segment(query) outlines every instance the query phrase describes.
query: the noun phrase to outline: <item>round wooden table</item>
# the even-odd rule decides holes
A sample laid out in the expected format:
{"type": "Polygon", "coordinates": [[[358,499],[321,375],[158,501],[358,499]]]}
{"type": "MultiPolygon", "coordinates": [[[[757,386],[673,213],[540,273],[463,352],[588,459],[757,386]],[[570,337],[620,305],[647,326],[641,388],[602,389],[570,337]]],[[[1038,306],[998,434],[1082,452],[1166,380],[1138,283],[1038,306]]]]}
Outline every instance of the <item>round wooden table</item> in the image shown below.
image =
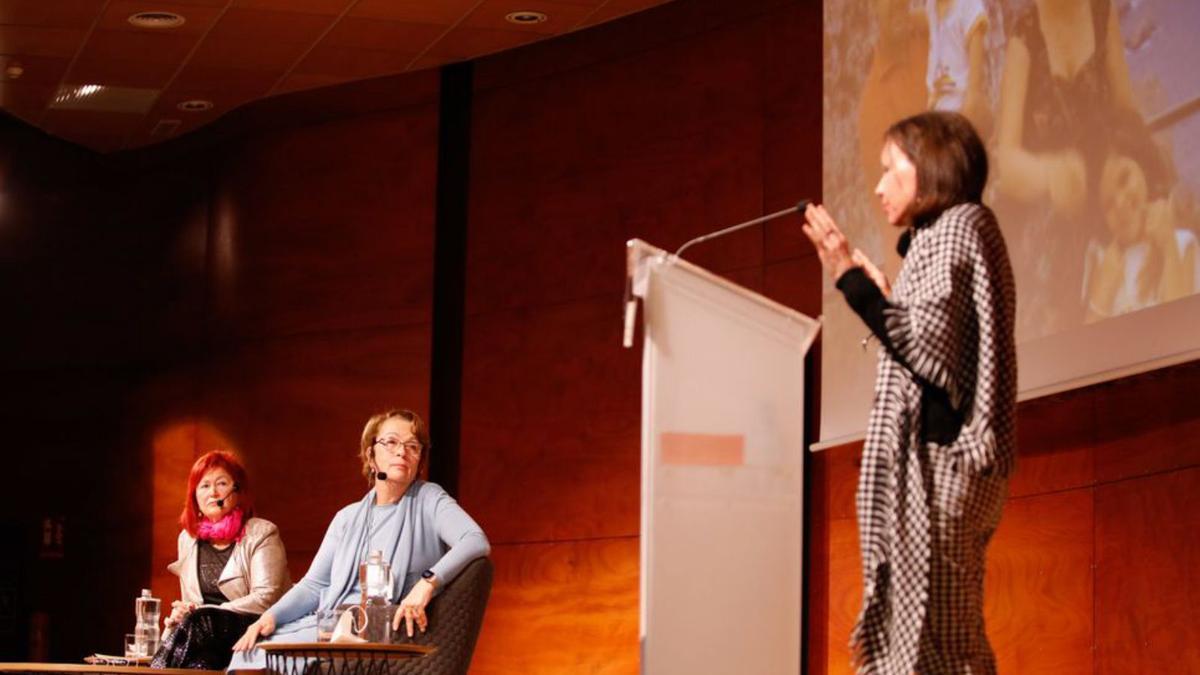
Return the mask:
{"type": "Polygon", "coordinates": [[[418,658],[436,651],[436,647],[405,643],[339,643],[327,642],[305,643],[277,643],[265,642],[258,645],[266,654],[267,670],[282,675],[386,675],[390,662],[402,659],[418,658]]]}

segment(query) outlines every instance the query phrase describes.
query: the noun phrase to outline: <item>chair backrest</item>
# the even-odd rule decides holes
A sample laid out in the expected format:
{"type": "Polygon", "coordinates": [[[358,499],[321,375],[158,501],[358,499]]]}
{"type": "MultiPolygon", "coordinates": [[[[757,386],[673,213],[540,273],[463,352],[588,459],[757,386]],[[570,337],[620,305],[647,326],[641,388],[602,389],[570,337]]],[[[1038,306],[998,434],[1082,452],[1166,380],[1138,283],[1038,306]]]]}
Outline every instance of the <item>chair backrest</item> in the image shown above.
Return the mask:
{"type": "Polygon", "coordinates": [[[486,556],[472,562],[432,600],[426,610],[429,626],[425,634],[417,633],[411,640],[403,634],[403,625],[397,642],[410,642],[436,646],[438,651],[425,657],[395,661],[394,666],[389,668],[389,675],[467,675],[478,636],[480,632],[493,578],[493,564],[486,556]]]}

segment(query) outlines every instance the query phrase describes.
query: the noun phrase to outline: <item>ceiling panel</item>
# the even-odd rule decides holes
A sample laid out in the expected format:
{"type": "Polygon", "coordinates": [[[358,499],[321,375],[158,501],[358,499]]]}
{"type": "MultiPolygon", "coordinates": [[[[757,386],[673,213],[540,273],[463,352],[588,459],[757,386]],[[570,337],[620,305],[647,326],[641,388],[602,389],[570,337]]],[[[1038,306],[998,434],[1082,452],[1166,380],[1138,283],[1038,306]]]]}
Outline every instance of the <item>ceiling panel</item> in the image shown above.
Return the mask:
{"type": "Polygon", "coordinates": [[[179,66],[198,41],[198,36],[181,34],[164,34],[141,31],[136,32],[97,30],[91,35],[79,57],[80,62],[96,59],[111,60],[145,60],[179,66]]]}
{"type": "Polygon", "coordinates": [[[6,76],[0,76],[5,82],[22,85],[57,85],[65,72],[70,61],[67,57],[49,57],[17,55],[0,57],[0,69],[6,69],[11,65],[18,65],[24,71],[17,79],[6,76]]]}
{"type": "Polygon", "coordinates": [[[282,73],[292,66],[312,46],[307,43],[286,43],[268,40],[214,39],[210,37],[204,40],[188,62],[192,65],[214,67],[230,67],[253,70],[276,70],[282,73]]]}
{"type": "Polygon", "coordinates": [[[2,25],[0,29],[0,53],[12,55],[17,54],[39,56],[73,57],[86,34],[86,29],[41,27],[37,26],[14,26],[2,25]]]}
{"type": "Polygon", "coordinates": [[[373,50],[406,52],[412,54],[421,53],[447,30],[447,26],[434,24],[426,24],[357,18],[348,17],[341,20],[321,42],[322,46],[339,47],[350,47],[373,50]]]}
{"type": "Polygon", "coordinates": [[[426,53],[416,60],[414,63],[410,64],[410,70],[420,70],[430,68],[434,68],[451,63],[457,60],[450,57],[437,55],[426,53]]]}
{"type": "Polygon", "coordinates": [[[0,4],[0,24],[12,24],[32,26],[49,26],[63,28],[86,29],[93,23],[105,0],[72,0],[68,2],[55,2],[48,0],[2,0],[0,4]]]}
{"type": "Polygon", "coordinates": [[[216,25],[209,36],[211,39],[228,40],[270,41],[280,43],[300,43],[311,44],[332,24],[336,17],[325,15],[252,9],[229,9],[216,25]]]}
{"type": "Polygon", "coordinates": [[[273,93],[287,93],[344,83],[346,80],[340,76],[315,73],[292,73],[281,83],[273,93]]]}
{"type": "Polygon", "coordinates": [[[320,45],[313,50],[295,70],[295,74],[310,74],[336,76],[343,81],[362,79],[405,71],[408,65],[417,56],[417,52],[405,53],[320,45]]]}
{"type": "Polygon", "coordinates": [[[464,27],[529,31],[545,34],[561,34],[569,31],[592,14],[600,3],[596,2],[588,5],[572,4],[542,0],[486,0],[473,12],[460,24],[464,27]],[[512,24],[504,18],[509,14],[518,11],[535,11],[545,13],[549,19],[543,22],[530,24],[512,24]]]}
{"type": "Polygon", "coordinates": [[[69,85],[100,84],[111,86],[146,88],[160,88],[165,85],[177,68],[179,64],[152,59],[90,59],[77,61],[64,82],[69,85]]]}
{"type": "Polygon", "coordinates": [[[427,54],[453,60],[466,59],[512,48],[535,41],[544,37],[539,33],[517,30],[498,30],[464,27],[454,29],[432,47],[427,54]]]}
{"type": "Polygon", "coordinates": [[[235,0],[233,6],[239,8],[275,10],[316,14],[337,15],[341,13],[349,6],[354,4],[354,0],[235,0]]]}
{"type": "Polygon", "coordinates": [[[223,7],[228,4],[227,0],[170,0],[178,4],[202,7],[223,7]]]}
{"type": "Polygon", "coordinates": [[[280,70],[258,70],[237,68],[201,66],[193,63],[185,67],[171,85],[172,89],[186,88],[196,91],[207,91],[216,95],[224,87],[232,89],[257,91],[260,96],[265,95],[284,73],[280,70]]]}
{"type": "Polygon", "coordinates": [[[0,106],[54,133],[102,151],[157,142],[167,138],[149,133],[163,119],[180,119],[176,136],[207,124],[244,103],[278,93],[325,86],[475,58],[557,35],[659,4],[666,0],[161,0],[0,0],[0,106]],[[99,84],[150,90],[155,103],[146,115],[89,114],[85,111],[47,110],[47,104],[61,85],[99,84]],[[159,30],[138,29],[127,22],[129,16],[139,11],[173,11],[188,19],[179,28],[159,30]],[[521,26],[506,22],[504,16],[519,9],[547,13],[547,22],[521,26]],[[214,101],[214,110],[197,114],[176,110],[176,103],[193,97],[214,101]],[[25,70],[20,79],[4,79],[2,70],[15,60],[25,70]]]}
{"type": "Polygon", "coordinates": [[[177,1],[162,2],[142,0],[113,0],[104,11],[97,28],[102,30],[146,33],[160,35],[164,34],[200,36],[206,32],[221,13],[221,8],[183,4],[177,1]],[[136,27],[128,22],[129,17],[137,13],[147,11],[170,12],[177,13],[185,18],[185,23],[179,27],[167,29],[149,29],[136,27]]]}
{"type": "Polygon", "coordinates": [[[665,3],[669,0],[611,0],[602,6],[582,24],[581,28],[588,27],[612,20],[665,3]]]}
{"type": "Polygon", "coordinates": [[[350,11],[349,16],[409,22],[450,25],[458,21],[479,4],[480,0],[360,0],[350,11]]]}

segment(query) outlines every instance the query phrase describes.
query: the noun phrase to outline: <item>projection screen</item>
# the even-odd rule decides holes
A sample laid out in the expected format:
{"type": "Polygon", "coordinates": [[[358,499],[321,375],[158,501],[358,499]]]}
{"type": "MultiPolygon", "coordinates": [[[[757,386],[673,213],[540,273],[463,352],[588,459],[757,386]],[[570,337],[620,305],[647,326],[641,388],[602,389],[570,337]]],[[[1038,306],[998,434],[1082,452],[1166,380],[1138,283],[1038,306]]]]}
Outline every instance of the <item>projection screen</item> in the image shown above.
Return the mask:
{"type": "MultiPolygon", "coordinates": [[[[824,0],[823,200],[852,242],[894,278],[901,260],[894,247],[900,232],[885,222],[874,195],[883,133],[894,120],[928,109],[958,110],[970,117],[987,143],[991,168],[985,202],[997,212],[1013,264],[1018,290],[1017,331],[1021,398],[1030,398],[1200,357],[1200,81],[1192,65],[1200,54],[1193,36],[1200,23],[1200,2],[1180,0],[824,0]]],[[[826,278],[823,309],[821,445],[861,438],[872,396],[877,343],[862,347],[867,330],[826,278]]]]}

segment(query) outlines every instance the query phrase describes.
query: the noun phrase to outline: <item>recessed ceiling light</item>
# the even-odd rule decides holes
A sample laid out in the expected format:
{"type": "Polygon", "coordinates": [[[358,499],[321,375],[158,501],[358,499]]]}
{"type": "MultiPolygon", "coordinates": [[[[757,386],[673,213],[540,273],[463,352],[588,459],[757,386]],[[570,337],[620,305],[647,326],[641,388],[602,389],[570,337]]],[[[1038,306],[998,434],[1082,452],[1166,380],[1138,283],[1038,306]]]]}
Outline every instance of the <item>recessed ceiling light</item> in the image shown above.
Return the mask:
{"type": "Polygon", "coordinates": [[[177,13],[164,11],[146,11],[136,13],[128,17],[128,22],[133,25],[140,28],[155,29],[162,29],[175,28],[183,25],[186,21],[185,17],[177,13]]]}
{"type": "Polygon", "coordinates": [[[540,23],[547,21],[549,16],[541,12],[528,10],[523,10],[510,13],[505,16],[505,20],[513,24],[526,25],[540,23]]]}
{"type": "Polygon", "coordinates": [[[184,100],[177,104],[177,108],[182,111],[189,112],[202,112],[212,109],[214,106],[213,101],[201,99],[184,100]]]}

